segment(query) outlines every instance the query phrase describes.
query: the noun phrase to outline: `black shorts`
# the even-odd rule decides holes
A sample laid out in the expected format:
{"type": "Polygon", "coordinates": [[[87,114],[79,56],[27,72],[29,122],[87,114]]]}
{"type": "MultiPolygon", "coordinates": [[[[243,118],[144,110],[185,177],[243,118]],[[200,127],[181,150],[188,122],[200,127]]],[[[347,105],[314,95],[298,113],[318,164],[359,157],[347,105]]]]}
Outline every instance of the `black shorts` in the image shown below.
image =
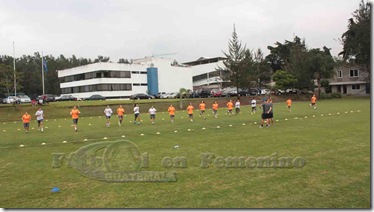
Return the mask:
{"type": "Polygon", "coordinates": [[[25,128],[29,127],[29,123],[23,123],[24,128],[25,128]]]}
{"type": "Polygon", "coordinates": [[[170,115],[170,118],[174,118],[176,116],[174,115],[170,115]]]}
{"type": "Polygon", "coordinates": [[[135,113],[137,114],[134,114],[135,119],[139,117],[139,113],[135,113]]]}
{"type": "Polygon", "coordinates": [[[269,113],[268,115],[270,116],[268,117],[272,119],[273,117],[273,113],[269,113]]]}
{"type": "Polygon", "coordinates": [[[235,107],[236,113],[240,112],[240,108],[236,108],[235,107]]]}
{"type": "Polygon", "coordinates": [[[312,107],[313,106],[317,103],[311,103],[312,107]]]}
{"type": "Polygon", "coordinates": [[[119,119],[123,119],[123,116],[118,116],[119,119]]]}
{"type": "Polygon", "coordinates": [[[110,116],[106,116],[106,119],[110,119],[112,117],[110,116]]]}
{"type": "Polygon", "coordinates": [[[37,120],[38,126],[43,122],[43,119],[39,120],[37,120]]]}
{"type": "Polygon", "coordinates": [[[262,113],[262,117],[261,115],[262,119],[269,119],[270,118],[270,114],[266,113],[262,113]]]}
{"type": "Polygon", "coordinates": [[[230,111],[230,109],[227,111],[231,113],[232,112],[232,108],[230,111]]]}
{"type": "Polygon", "coordinates": [[[188,115],[191,119],[193,116],[193,114],[188,114],[188,115]]]}
{"type": "Polygon", "coordinates": [[[252,107],[252,111],[256,110],[256,107],[252,107]]]}
{"type": "Polygon", "coordinates": [[[73,123],[76,124],[78,124],[78,117],[77,119],[73,119],[73,123]]]}
{"type": "Polygon", "coordinates": [[[150,114],[150,119],[155,119],[155,116],[157,115],[153,114],[150,114]]]}
{"type": "Polygon", "coordinates": [[[203,114],[205,113],[205,110],[201,110],[200,113],[203,114]]]}
{"type": "Polygon", "coordinates": [[[291,106],[288,106],[288,108],[291,108],[291,106]]]}
{"type": "Polygon", "coordinates": [[[218,111],[213,109],[213,111],[216,115],[217,112],[218,111]]]}

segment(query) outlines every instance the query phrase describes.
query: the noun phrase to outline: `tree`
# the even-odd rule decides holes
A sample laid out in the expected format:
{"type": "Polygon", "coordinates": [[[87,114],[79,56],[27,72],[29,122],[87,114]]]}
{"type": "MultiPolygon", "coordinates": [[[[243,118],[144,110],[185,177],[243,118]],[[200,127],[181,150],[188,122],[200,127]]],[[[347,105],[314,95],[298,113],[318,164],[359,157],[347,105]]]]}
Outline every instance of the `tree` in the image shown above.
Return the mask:
{"type": "Polygon", "coordinates": [[[267,58],[265,58],[267,62],[274,72],[277,70],[287,70],[287,66],[289,65],[293,49],[297,48],[306,49],[305,45],[305,41],[300,39],[298,36],[295,36],[293,41],[291,41],[285,40],[285,43],[283,44],[279,42],[275,42],[276,47],[269,46],[267,47],[270,52],[271,53],[265,57],[267,58]]]}
{"type": "Polygon", "coordinates": [[[127,59],[121,58],[120,58],[118,62],[119,63],[129,64],[130,63],[127,59]]]}
{"type": "Polygon", "coordinates": [[[216,70],[227,72],[226,78],[228,78],[224,80],[229,80],[231,84],[236,86],[237,90],[237,94],[239,94],[239,89],[241,86],[240,82],[241,78],[245,75],[245,58],[247,54],[248,57],[248,53],[246,54],[246,46],[242,47],[241,43],[238,38],[235,27],[235,24],[234,26],[234,30],[232,34],[232,39],[229,40],[229,51],[228,53],[224,52],[223,53],[227,59],[223,61],[223,63],[225,67],[224,68],[220,67],[216,70]]]}
{"type": "Polygon", "coordinates": [[[325,51],[321,51],[317,48],[318,49],[311,49],[308,53],[308,59],[309,69],[308,69],[310,73],[313,73],[318,85],[318,96],[320,95],[321,89],[321,79],[326,78],[330,78],[333,74],[333,70],[335,63],[331,55],[328,55],[325,51]]]}
{"type": "Polygon", "coordinates": [[[300,89],[312,89],[313,85],[312,80],[314,77],[314,73],[309,70],[308,50],[303,46],[299,46],[294,48],[293,48],[290,55],[289,62],[286,67],[286,71],[287,71],[296,77],[297,81],[294,86],[300,89]]]}
{"type": "Polygon", "coordinates": [[[253,78],[258,84],[258,88],[260,88],[262,84],[262,82],[269,82],[271,78],[271,74],[272,70],[269,67],[267,63],[267,61],[264,57],[264,55],[260,48],[254,54],[254,70],[253,75],[254,73],[254,78],[253,78]]]}
{"type": "Polygon", "coordinates": [[[274,83],[275,81],[275,86],[277,89],[281,89],[284,90],[288,88],[293,88],[297,82],[298,81],[294,75],[285,71],[281,70],[279,70],[272,76],[274,83]]]}
{"type": "MultiPolygon", "coordinates": [[[[4,64],[0,64],[0,92],[5,93],[9,96],[9,95],[13,94],[14,96],[14,72],[13,68],[9,66],[4,64]]],[[[16,71],[16,77],[17,91],[23,90],[22,89],[23,76],[20,72],[16,71]]]]}
{"type": "Polygon", "coordinates": [[[101,62],[108,62],[110,59],[110,57],[106,57],[99,55],[98,54],[98,58],[94,60],[94,63],[101,62]]]}
{"type": "Polygon", "coordinates": [[[348,29],[342,36],[341,39],[343,46],[343,51],[338,54],[342,55],[345,60],[351,60],[356,64],[364,66],[369,73],[368,81],[370,80],[371,44],[371,4],[362,0],[360,4],[358,9],[353,13],[353,18],[349,18],[348,29]]]}

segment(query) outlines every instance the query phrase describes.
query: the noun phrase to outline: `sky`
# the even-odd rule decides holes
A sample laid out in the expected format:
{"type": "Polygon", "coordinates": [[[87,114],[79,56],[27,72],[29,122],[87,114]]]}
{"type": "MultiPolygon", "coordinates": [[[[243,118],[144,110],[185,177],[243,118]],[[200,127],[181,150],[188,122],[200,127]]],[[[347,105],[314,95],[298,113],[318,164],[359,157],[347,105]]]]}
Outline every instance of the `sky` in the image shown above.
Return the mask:
{"type": "Polygon", "coordinates": [[[192,61],[202,57],[214,57],[223,56],[223,51],[228,53],[228,43],[232,36],[234,24],[240,41],[249,49],[254,50],[261,49],[265,55],[269,54],[268,46],[273,46],[278,41],[283,43],[287,40],[293,40],[294,35],[304,39],[308,48],[321,48],[326,45],[330,49],[333,56],[337,56],[342,49],[342,45],[338,38],[347,30],[348,19],[353,17],[353,13],[359,6],[360,0],[255,0],[190,0],[186,1],[168,0],[107,0],[34,0],[30,1],[18,0],[0,0],[0,55],[6,55],[13,56],[13,41],[15,45],[15,58],[24,55],[32,55],[37,52],[56,57],[62,54],[66,57],[72,56],[95,59],[99,55],[110,57],[111,62],[117,62],[119,58],[131,59],[142,58],[146,56],[160,56],[175,59],[180,63],[192,61]]]}

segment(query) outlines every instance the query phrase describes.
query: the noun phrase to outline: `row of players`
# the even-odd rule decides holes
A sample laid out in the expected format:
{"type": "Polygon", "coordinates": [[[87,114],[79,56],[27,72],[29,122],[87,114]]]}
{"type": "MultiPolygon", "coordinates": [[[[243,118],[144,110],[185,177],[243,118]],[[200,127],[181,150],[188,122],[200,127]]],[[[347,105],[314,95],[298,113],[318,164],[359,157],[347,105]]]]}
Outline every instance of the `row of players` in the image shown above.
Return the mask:
{"type": "MultiPolygon", "coordinates": [[[[260,128],[262,128],[265,122],[267,127],[270,125],[270,121],[273,125],[273,106],[271,98],[264,98],[260,108],[264,109],[261,115],[261,119],[262,119],[260,128]]],[[[235,114],[240,113],[240,100],[238,99],[234,104],[231,99],[226,103],[227,108],[227,112],[230,117],[233,113],[233,109],[235,106],[235,114]]],[[[38,124],[38,128],[42,133],[44,130],[43,125],[44,117],[44,113],[41,106],[35,114],[38,124]]],[[[77,126],[80,112],[75,105],[70,112],[73,121],[74,129],[77,133],[78,129],[77,126]]],[[[27,134],[29,131],[29,126],[31,119],[31,115],[27,111],[22,117],[23,124],[27,134]]],[[[138,104],[134,104],[133,113],[134,111],[134,124],[140,125],[140,109],[138,104]]],[[[109,105],[104,109],[104,113],[106,117],[106,126],[110,128],[110,119],[113,113],[113,111],[109,105]]],[[[121,104],[117,110],[116,110],[118,118],[118,125],[121,126],[122,124],[123,118],[125,111],[121,104]]],[[[157,111],[152,105],[148,112],[150,116],[151,123],[154,125],[157,111]]],[[[205,113],[206,107],[205,101],[201,101],[199,105],[200,112],[199,116],[203,116],[204,120],[206,119],[205,113]]],[[[175,111],[176,111],[175,107],[171,104],[168,108],[168,112],[170,117],[171,122],[174,123],[175,111]]],[[[193,114],[194,108],[191,102],[186,109],[187,109],[187,113],[191,122],[193,122],[193,114]]],[[[257,102],[255,98],[253,98],[250,103],[252,109],[251,112],[252,115],[256,113],[257,102]]],[[[213,114],[215,118],[217,118],[218,104],[216,101],[212,105],[213,114]]],[[[290,97],[286,102],[289,112],[291,110],[292,101],[290,97]]],[[[316,99],[315,95],[313,95],[310,106],[313,106],[315,110],[316,99]]]]}

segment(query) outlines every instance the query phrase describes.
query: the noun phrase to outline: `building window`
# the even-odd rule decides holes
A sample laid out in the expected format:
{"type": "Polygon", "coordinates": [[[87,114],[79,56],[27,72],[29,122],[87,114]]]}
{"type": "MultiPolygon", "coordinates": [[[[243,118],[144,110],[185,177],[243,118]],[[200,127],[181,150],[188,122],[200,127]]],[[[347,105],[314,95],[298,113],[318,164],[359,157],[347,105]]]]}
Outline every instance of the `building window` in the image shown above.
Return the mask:
{"type": "Polygon", "coordinates": [[[359,76],[359,72],[356,68],[355,70],[350,70],[350,77],[358,77],[359,76]]]}
{"type": "Polygon", "coordinates": [[[354,85],[352,85],[352,90],[359,90],[360,89],[360,85],[358,84],[354,85]]]}
{"type": "Polygon", "coordinates": [[[128,83],[126,84],[103,84],[91,85],[79,86],[67,88],[62,88],[61,91],[62,94],[75,93],[91,92],[102,91],[131,91],[132,89],[132,85],[128,83]]]}
{"type": "Polygon", "coordinates": [[[338,70],[340,71],[337,71],[337,76],[338,78],[342,78],[342,70],[338,70]]]}

